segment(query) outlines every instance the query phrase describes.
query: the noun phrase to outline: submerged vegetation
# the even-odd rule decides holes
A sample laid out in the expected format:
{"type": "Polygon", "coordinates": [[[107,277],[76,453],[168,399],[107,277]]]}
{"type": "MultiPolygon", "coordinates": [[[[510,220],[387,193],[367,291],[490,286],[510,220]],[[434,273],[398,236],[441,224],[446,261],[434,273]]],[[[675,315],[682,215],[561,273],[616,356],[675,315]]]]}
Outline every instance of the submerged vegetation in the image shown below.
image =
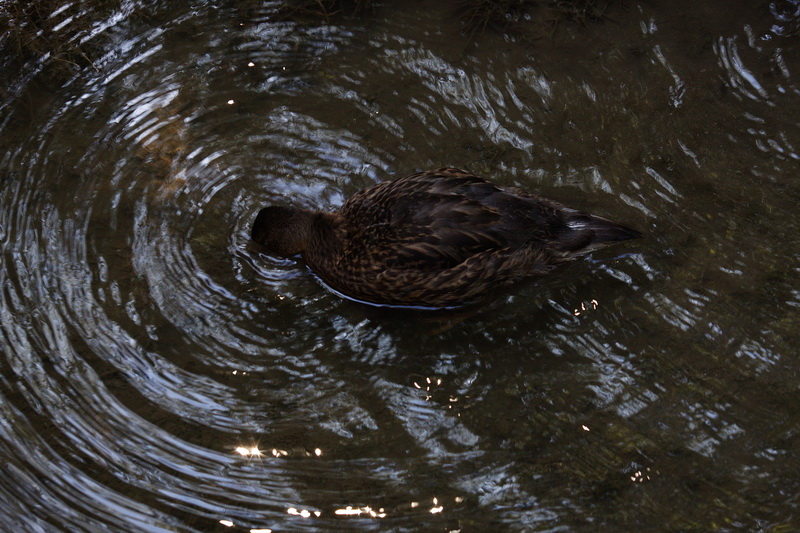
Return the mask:
{"type": "Polygon", "coordinates": [[[374,7],[374,0],[286,0],[278,10],[278,18],[287,19],[317,19],[322,18],[326,20],[336,15],[343,14],[359,14],[367,11],[374,7]]]}
{"type": "MultiPolygon", "coordinates": [[[[481,33],[491,26],[500,31],[519,31],[521,22],[532,20],[555,27],[562,22],[575,22],[582,25],[591,22],[599,21],[606,18],[606,13],[613,0],[456,0],[455,8],[465,30],[471,34],[481,33]]],[[[625,0],[618,0],[621,5],[625,0]]]]}
{"type": "Polygon", "coordinates": [[[17,67],[30,60],[49,60],[68,70],[87,67],[95,68],[93,57],[98,51],[92,44],[91,34],[94,20],[113,9],[117,3],[110,0],[94,0],[90,5],[67,3],[62,0],[40,0],[35,2],[8,2],[0,3],[0,28],[4,29],[0,37],[0,52],[3,61],[9,61],[13,64],[5,67],[17,67]]]}
{"type": "Polygon", "coordinates": [[[455,8],[463,27],[471,34],[481,33],[491,26],[505,30],[516,25],[528,15],[530,10],[536,6],[536,0],[457,0],[455,8]]]}
{"type": "MultiPolygon", "coordinates": [[[[598,21],[606,18],[606,14],[612,2],[600,0],[552,0],[552,5],[558,15],[565,20],[577,22],[581,24],[598,21]]],[[[624,5],[624,0],[620,0],[618,5],[624,5]]]]}
{"type": "MultiPolygon", "coordinates": [[[[39,0],[35,2],[0,2],[0,77],[14,76],[26,62],[35,61],[48,64],[59,78],[82,69],[97,69],[96,64],[104,48],[101,41],[103,32],[98,22],[107,18],[120,4],[115,0],[94,0],[79,2],[66,2],[62,0],[39,0]]],[[[573,22],[581,25],[606,18],[609,7],[615,3],[623,4],[625,0],[450,0],[453,16],[459,21],[463,31],[471,37],[490,28],[502,32],[521,32],[523,23],[532,23],[555,28],[562,22],[573,22]]],[[[326,22],[336,17],[368,14],[376,11],[380,4],[374,0],[285,0],[272,12],[275,19],[301,22],[320,21],[326,22]]],[[[133,3],[126,9],[143,10],[141,5],[133,3]]],[[[428,0],[421,0],[415,5],[423,9],[428,0]]],[[[146,17],[146,13],[127,13],[127,19],[136,14],[146,17]]]]}
{"type": "MultiPolygon", "coordinates": [[[[566,21],[584,24],[604,19],[613,0],[450,0],[454,14],[468,34],[482,33],[490,27],[500,31],[517,31],[524,21],[538,21],[554,26],[566,21]]],[[[278,10],[279,18],[297,20],[318,20],[322,18],[326,20],[338,15],[352,15],[366,13],[376,8],[376,2],[372,0],[285,0],[278,10]]],[[[617,0],[621,5],[625,0],[617,0]]],[[[417,4],[424,6],[424,1],[417,4]]]]}

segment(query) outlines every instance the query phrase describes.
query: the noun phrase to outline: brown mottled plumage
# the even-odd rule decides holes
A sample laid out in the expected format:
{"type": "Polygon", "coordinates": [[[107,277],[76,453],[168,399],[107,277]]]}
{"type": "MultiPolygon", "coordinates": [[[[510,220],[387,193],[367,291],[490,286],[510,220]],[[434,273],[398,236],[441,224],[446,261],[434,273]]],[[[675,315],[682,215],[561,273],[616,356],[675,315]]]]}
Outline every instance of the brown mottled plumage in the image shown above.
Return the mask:
{"type": "Polygon", "coordinates": [[[266,247],[268,252],[283,256],[301,255],[311,270],[336,291],[355,299],[376,304],[401,306],[450,307],[473,302],[494,288],[548,273],[556,266],[611,243],[640,236],[637,231],[515,188],[501,187],[463,170],[444,168],[422,172],[373,186],[358,192],[333,214],[279,206],[266,207],[258,213],[252,229],[252,238],[266,247]]]}

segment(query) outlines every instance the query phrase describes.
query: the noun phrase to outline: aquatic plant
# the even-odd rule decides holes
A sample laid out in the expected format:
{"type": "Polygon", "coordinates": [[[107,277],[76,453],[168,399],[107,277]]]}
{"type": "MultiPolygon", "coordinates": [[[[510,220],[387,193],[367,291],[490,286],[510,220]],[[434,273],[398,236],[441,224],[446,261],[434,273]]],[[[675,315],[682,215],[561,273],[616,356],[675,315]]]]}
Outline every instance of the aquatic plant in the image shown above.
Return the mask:
{"type": "Polygon", "coordinates": [[[277,18],[298,20],[299,19],[317,19],[321,18],[328,19],[334,15],[343,14],[356,14],[364,12],[373,7],[373,0],[287,0],[278,9],[277,14],[277,18]]]}
{"type": "MultiPolygon", "coordinates": [[[[520,23],[527,19],[535,19],[556,26],[564,20],[584,24],[606,18],[606,12],[613,2],[609,0],[455,0],[455,8],[464,28],[470,35],[484,32],[489,26],[504,31],[517,31],[520,23]]],[[[620,5],[625,0],[619,0],[620,5]]]]}
{"type": "Polygon", "coordinates": [[[5,2],[0,5],[0,28],[6,28],[0,37],[0,53],[5,60],[21,65],[32,60],[49,60],[65,68],[74,68],[95,67],[91,58],[95,51],[89,41],[81,41],[90,31],[94,20],[114,7],[114,3],[108,0],[96,0],[88,4],[69,4],[61,0],[41,0],[36,2],[5,2]]]}

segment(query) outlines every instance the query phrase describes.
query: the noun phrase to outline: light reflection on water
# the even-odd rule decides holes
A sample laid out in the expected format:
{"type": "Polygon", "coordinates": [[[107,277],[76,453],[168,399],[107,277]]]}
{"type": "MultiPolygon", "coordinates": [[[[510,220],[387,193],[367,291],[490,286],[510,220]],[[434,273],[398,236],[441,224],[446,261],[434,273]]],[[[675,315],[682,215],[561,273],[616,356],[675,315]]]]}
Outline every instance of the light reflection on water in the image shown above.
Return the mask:
{"type": "Polygon", "coordinates": [[[109,14],[82,12],[70,3],[50,18],[54,34],[88,48],[91,66],[32,61],[7,76],[0,124],[0,240],[3,250],[0,274],[0,451],[6,459],[0,479],[0,519],[9,530],[338,530],[494,530],[791,527],[795,493],[797,404],[798,282],[795,166],[798,155],[795,16],[772,7],[737,19],[735,8],[702,6],[677,11],[637,5],[614,14],[615,24],[563,25],[551,36],[488,33],[467,43],[444,7],[408,9],[386,4],[362,19],[338,17],[325,24],[278,21],[271,6],[169,8],[126,3],[109,14]],[[443,313],[368,308],[327,292],[299,262],[266,257],[249,240],[249,225],[262,204],[284,202],[311,208],[334,208],[365,185],[443,164],[465,166],[505,184],[523,187],[645,230],[643,242],[597,255],[507,294],[485,309],[443,313]]]}

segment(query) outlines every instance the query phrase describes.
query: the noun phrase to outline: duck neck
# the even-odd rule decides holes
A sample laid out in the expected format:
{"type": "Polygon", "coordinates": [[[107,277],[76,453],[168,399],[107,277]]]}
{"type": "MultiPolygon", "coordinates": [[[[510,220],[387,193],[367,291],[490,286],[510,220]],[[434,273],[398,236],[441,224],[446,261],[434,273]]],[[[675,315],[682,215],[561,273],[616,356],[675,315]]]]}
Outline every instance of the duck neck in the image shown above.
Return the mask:
{"type": "Polygon", "coordinates": [[[314,212],[310,217],[309,223],[310,226],[308,234],[308,245],[304,254],[307,260],[311,257],[331,257],[340,249],[343,238],[343,230],[340,216],[334,213],[320,212],[314,212]]]}

